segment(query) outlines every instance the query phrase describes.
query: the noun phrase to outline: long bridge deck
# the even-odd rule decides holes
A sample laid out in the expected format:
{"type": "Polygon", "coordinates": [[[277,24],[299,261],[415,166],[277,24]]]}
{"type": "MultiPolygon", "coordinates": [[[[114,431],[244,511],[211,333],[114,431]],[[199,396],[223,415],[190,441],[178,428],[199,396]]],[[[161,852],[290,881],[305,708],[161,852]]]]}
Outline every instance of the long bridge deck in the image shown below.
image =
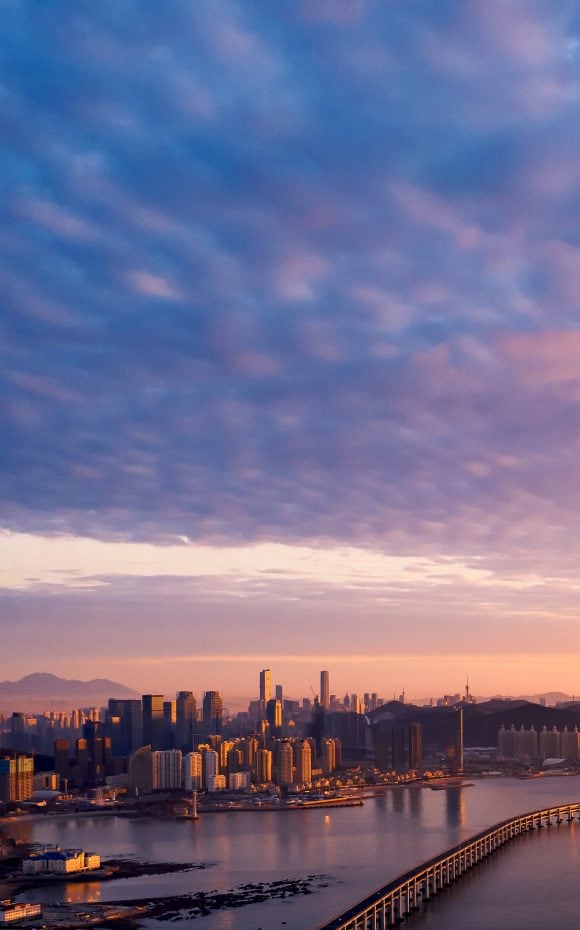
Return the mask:
{"type": "Polygon", "coordinates": [[[335,917],[319,926],[316,930],[386,930],[418,910],[421,904],[427,901],[505,844],[526,832],[564,822],[571,823],[580,812],[580,802],[572,802],[560,806],[541,809],[507,819],[498,823],[395,878],[335,917]]]}

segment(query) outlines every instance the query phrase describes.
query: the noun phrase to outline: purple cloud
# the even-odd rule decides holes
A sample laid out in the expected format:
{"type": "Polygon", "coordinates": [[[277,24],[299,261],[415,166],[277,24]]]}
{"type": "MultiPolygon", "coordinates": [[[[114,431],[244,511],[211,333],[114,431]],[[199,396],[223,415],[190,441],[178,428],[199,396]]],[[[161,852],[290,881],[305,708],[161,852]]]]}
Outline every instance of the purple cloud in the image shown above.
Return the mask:
{"type": "Polygon", "coordinates": [[[0,210],[1,337],[3,522],[9,528],[137,538],[353,540],[393,551],[464,552],[536,560],[544,541],[563,559],[574,543],[578,383],[578,142],[571,128],[578,118],[578,19],[568,2],[515,4],[508,9],[481,3],[311,3],[253,7],[223,0],[201,8],[181,0],[165,5],[118,0],[97,5],[55,3],[40,11],[15,3],[5,12],[6,48],[0,74],[1,173],[8,194],[0,210]]]}

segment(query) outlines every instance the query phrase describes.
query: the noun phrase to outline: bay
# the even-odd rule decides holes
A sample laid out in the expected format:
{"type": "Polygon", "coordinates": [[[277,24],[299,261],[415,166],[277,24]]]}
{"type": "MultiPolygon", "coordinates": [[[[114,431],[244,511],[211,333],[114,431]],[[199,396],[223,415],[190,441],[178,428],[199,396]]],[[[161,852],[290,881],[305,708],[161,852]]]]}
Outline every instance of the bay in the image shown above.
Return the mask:
{"type": "MultiPolygon", "coordinates": [[[[29,841],[79,847],[100,853],[103,858],[129,857],[154,862],[192,862],[206,867],[187,872],[110,881],[70,883],[25,893],[19,900],[68,901],[106,901],[230,890],[245,884],[320,876],[312,881],[312,894],[275,899],[239,908],[223,910],[177,924],[185,930],[265,930],[285,926],[286,930],[310,930],[401,872],[505,817],[546,806],[580,799],[580,777],[521,780],[504,778],[475,780],[472,786],[439,790],[418,786],[394,787],[360,807],[283,812],[205,813],[197,822],[116,817],[43,818],[11,824],[9,831],[29,841]]],[[[437,930],[468,926],[472,929],[508,925],[514,930],[552,925],[564,929],[578,926],[571,887],[578,880],[580,823],[536,832],[509,845],[411,919],[409,925],[437,930]]],[[[149,919],[146,924],[158,930],[167,924],[149,919]]]]}

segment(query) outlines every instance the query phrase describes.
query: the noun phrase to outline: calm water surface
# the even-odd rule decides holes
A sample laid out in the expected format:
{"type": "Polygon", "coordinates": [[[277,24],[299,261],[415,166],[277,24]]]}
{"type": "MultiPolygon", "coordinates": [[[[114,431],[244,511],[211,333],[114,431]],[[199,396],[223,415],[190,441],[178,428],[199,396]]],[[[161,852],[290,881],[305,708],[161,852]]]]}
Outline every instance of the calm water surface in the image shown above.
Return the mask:
{"type": "MultiPolygon", "coordinates": [[[[30,841],[81,847],[101,853],[102,857],[131,857],[150,860],[207,863],[204,870],[99,883],[68,884],[27,893],[22,899],[52,901],[107,901],[218,890],[223,892],[245,883],[322,875],[330,877],[328,887],[314,887],[314,893],[220,912],[178,924],[186,930],[272,930],[285,924],[286,930],[313,930],[318,924],[409,867],[512,814],[580,798],[580,777],[523,780],[499,779],[476,781],[473,787],[438,790],[410,786],[395,788],[357,808],[280,812],[205,814],[197,822],[101,817],[38,821],[11,825],[11,831],[30,841]]],[[[408,926],[433,930],[509,926],[513,930],[555,927],[564,930],[580,927],[580,914],[574,890],[580,877],[580,823],[536,832],[507,847],[409,921],[408,926]]],[[[165,928],[168,924],[149,921],[150,928],[165,928]]]]}

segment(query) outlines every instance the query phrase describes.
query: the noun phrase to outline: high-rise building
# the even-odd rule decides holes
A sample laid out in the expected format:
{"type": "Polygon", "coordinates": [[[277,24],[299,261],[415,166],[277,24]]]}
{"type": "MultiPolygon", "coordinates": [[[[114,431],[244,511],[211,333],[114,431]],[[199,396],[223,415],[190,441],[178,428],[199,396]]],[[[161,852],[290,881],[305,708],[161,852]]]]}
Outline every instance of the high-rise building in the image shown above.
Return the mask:
{"type": "Polygon", "coordinates": [[[149,745],[140,748],[133,753],[129,759],[128,771],[129,783],[132,789],[138,794],[149,793],[152,789],[152,752],[149,745]]]}
{"type": "Polygon", "coordinates": [[[226,789],[226,776],[221,774],[216,774],[218,775],[209,776],[207,780],[207,789],[209,793],[212,793],[224,790],[226,789]]]}
{"type": "Polygon", "coordinates": [[[272,695],[271,670],[269,669],[265,669],[260,672],[259,684],[260,686],[260,701],[262,707],[264,710],[272,695]]]}
{"type": "Polygon", "coordinates": [[[34,757],[19,753],[13,755],[0,758],[0,801],[8,802],[13,801],[23,801],[31,798],[34,790],[34,757]]]}
{"type": "Polygon", "coordinates": [[[391,753],[391,762],[390,769],[398,773],[403,773],[407,771],[407,764],[406,743],[405,738],[407,729],[403,726],[392,726],[390,729],[391,753]]]}
{"type": "Polygon", "coordinates": [[[204,750],[202,754],[202,784],[204,788],[208,787],[210,780],[219,774],[219,757],[217,752],[213,750],[204,750]]]}
{"type": "Polygon", "coordinates": [[[520,762],[528,764],[538,758],[539,752],[539,743],[538,734],[533,725],[527,731],[522,724],[518,731],[513,725],[507,731],[503,725],[498,733],[498,746],[499,754],[507,758],[513,758],[520,762]]]}
{"type": "Polygon", "coordinates": [[[411,723],[408,730],[408,743],[409,765],[409,770],[413,771],[417,771],[422,768],[423,763],[422,740],[422,725],[419,723],[411,723]]]}
{"type": "Polygon", "coordinates": [[[281,703],[283,700],[283,686],[280,684],[276,684],[275,689],[275,699],[280,701],[281,703]]]}
{"type": "Polygon", "coordinates": [[[269,724],[270,735],[275,736],[280,736],[282,731],[282,724],[283,720],[282,713],[282,702],[274,698],[268,702],[266,709],[268,722],[269,724]]]}
{"type": "Polygon", "coordinates": [[[219,772],[223,774],[227,767],[227,761],[229,752],[233,749],[235,744],[233,740],[222,740],[222,741],[217,749],[219,758],[219,772]]]}
{"type": "Polygon", "coordinates": [[[259,749],[256,754],[255,766],[256,778],[256,784],[266,784],[272,782],[272,751],[267,749],[259,749]]]}
{"type": "Polygon", "coordinates": [[[337,740],[333,738],[324,738],[322,742],[322,768],[323,774],[331,774],[337,766],[336,753],[336,748],[337,740]]]}
{"type": "Polygon", "coordinates": [[[243,755],[243,766],[247,769],[254,769],[256,753],[261,746],[257,737],[249,737],[241,740],[237,744],[243,755]]]}
{"type": "Polygon", "coordinates": [[[143,745],[143,724],[142,705],[140,700],[128,700],[111,698],[108,703],[107,716],[108,721],[114,717],[120,718],[120,725],[118,733],[118,741],[114,740],[112,731],[107,733],[113,739],[113,755],[128,756],[143,745]]]}
{"type": "Polygon", "coordinates": [[[560,733],[555,726],[550,730],[544,725],[540,731],[538,736],[539,756],[544,760],[550,758],[560,758],[562,754],[561,751],[561,737],[560,733]]]}
{"type": "Polygon", "coordinates": [[[293,748],[294,754],[294,781],[298,784],[311,784],[312,776],[311,772],[312,768],[312,763],[311,748],[310,743],[306,740],[301,741],[296,741],[293,748]]]}
{"type": "Polygon", "coordinates": [[[320,703],[322,707],[327,708],[329,705],[330,694],[329,675],[329,671],[323,669],[320,674],[320,703]]]}
{"type": "Polygon", "coordinates": [[[86,738],[80,738],[75,741],[75,776],[78,781],[83,784],[89,781],[89,765],[90,759],[88,742],[86,738]]]}
{"type": "Polygon", "coordinates": [[[163,701],[163,748],[167,750],[175,749],[176,723],[176,700],[163,701]]]}
{"type": "Polygon", "coordinates": [[[276,751],[276,782],[279,787],[287,787],[293,783],[293,748],[291,742],[283,740],[277,744],[276,751]]]}
{"type": "Polygon", "coordinates": [[[208,691],[204,693],[203,704],[203,722],[204,736],[206,737],[213,734],[217,735],[221,734],[222,728],[223,707],[222,700],[220,693],[216,691],[208,691]]]}
{"type": "Polygon", "coordinates": [[[445,755],[449,769],[454,774],[463,774],[463,708],[460,706],[454,708],[449,711],[447,743],[445,755]]]}
{"type": "Polygon", "coordinates": [[[182,754],[180,750],[174,750],[156,751],[152,752],[152,786],[154,790],[158,789],[173,790],[181,788],[182,782],[182,754]]]}
{"type": "Polygon", "coordinates": [[[185,755],[183,759],[183,781],[185,790],[189,791],[202,789],[202,754],[198,752],[192,752],[185,755]]]}
{"type": "Polygon", "coordinates": [[[63,778],[69,778],[70,772],[70,760],[69,762],[70,746],[69,741],[65,739],[58,739],[54,741],[54,767],[56,772],[63,778]]]}
{"type": "Polygon", "coordinates": [[[197,734],[197,714],[196,699],[191,691],[181,691],[177,694],[176,709],[176,746],[183,751],[189,752],[193,749],[197,734]]]}
{"type": "Polygon", "coordinates": [[[147,694],[142,696],[143,730],[143,741],[145,745],[150,745],[153,751],[158,751],[163,749],[164,745],[164,696],[159,694],[147,694]]]}
{"type": "Polygon", "coordinates": [[[243,751],[236,746],[228,751],[226,762],[226,773],[229,774],[235,772],[240,772],[244,770],[243,751]]]}
{"type": "Polygon", "coordinates": [[[565,725],[561,733],[561,755],[569,761],[577,761],[579,757],[580,739],[580,734],[576,726],[573,731],[569,731],[565,725]]]}

